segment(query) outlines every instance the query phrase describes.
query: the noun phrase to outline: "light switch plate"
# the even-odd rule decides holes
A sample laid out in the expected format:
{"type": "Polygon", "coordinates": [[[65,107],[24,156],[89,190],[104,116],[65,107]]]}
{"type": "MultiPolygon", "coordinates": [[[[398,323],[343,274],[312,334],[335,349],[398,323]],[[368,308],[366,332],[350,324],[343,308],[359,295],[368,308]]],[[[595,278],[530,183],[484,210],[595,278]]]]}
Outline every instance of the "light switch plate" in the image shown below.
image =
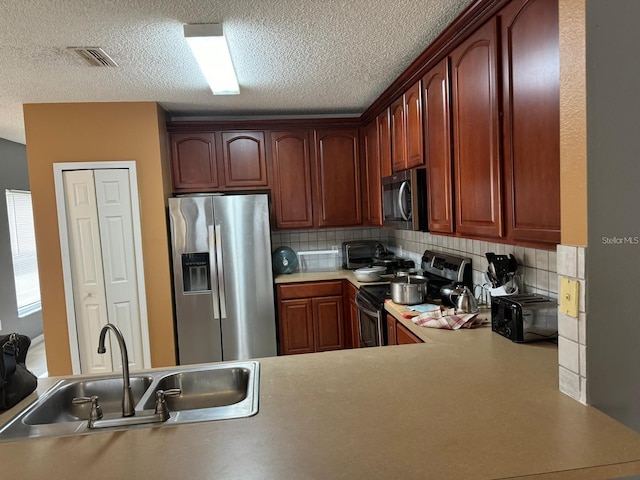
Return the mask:
{"type": "Polygon", "coordinates": [[[560,303],[559,307],[561,312],[572,317],[577,318],[579,314],[579,281],[563,278],[562,277],[560,287],[560,303]]]}

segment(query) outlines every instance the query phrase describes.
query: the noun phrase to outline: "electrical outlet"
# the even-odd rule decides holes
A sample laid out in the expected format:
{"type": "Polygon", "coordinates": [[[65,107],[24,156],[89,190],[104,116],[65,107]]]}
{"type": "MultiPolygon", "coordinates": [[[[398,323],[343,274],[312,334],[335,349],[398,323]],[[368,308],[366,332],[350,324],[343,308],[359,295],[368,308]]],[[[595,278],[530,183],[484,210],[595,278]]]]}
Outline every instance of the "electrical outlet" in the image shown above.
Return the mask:
{"type": "Polygon", "coordinates": [[[560,303],[559,307],[561,312],[572,317],[577,318],[579,313],[579,281],[563,278],[562,277],[560,287],[560,303]]]}

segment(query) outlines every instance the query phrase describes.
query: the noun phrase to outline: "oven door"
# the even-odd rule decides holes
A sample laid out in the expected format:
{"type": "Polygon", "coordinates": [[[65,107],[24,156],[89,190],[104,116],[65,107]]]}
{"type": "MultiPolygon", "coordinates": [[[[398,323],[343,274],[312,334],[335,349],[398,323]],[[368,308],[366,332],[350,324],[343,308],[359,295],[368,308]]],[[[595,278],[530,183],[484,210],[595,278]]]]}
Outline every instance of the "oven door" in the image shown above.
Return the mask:
{"type": "Polygon", "coordinates": [[[356,295],[355,300],[358,310],[358,327],[360,347],[372,347],[384,345],[384,340],[382,324],[383,314],[384,310],[378,310],[365,298],[360,295],[356,295]]]}

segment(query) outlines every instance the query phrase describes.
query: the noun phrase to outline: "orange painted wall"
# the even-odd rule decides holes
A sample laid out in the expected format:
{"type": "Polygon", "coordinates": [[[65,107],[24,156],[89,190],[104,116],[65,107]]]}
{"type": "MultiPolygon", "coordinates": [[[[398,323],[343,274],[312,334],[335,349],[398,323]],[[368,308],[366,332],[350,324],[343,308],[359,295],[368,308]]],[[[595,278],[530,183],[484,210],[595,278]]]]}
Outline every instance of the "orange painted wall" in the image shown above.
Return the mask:
{"type": "Polygon", "coordinates": [[[169,158],[167,153],[164,112],[153,102],[130,103],[25,104],[24,111],[28,167],[32,195],[42,298],[44,335],[47,347],[47,362],[50,375],[66,375],[72,373],[68,336],[53,171],[53,163],[75,162],[135,160],[138,179],[143,255],[152,367],[175,365],[175,351],[170,266],[168,248],[168,228],[165,210],[166,200],[170,194],[169,179],[169,158]]]}
{"type": "Polygon", "coordinates": [[[585,37],[585,0],[560,0],[559,5],[560,35],[560,73],[561,77],[560,100],[560,122],[561,190],[561,243],[566,245],[587,246],[587,129],[586,106],[586,60],[585,37]]]}

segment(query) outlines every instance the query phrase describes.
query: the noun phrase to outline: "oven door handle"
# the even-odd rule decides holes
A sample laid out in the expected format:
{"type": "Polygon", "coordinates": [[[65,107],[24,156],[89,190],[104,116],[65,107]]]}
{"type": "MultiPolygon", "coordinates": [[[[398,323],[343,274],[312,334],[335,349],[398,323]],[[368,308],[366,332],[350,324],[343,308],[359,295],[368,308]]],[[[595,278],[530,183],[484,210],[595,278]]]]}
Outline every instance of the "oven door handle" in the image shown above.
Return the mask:
{"type": "Polygon", "coordinates": [[[355,298],[356,307],[364,313],[370,316],[377,318],[379,314],[379,312],[368,308],[362,302],[357,295],[355,298]]]}

